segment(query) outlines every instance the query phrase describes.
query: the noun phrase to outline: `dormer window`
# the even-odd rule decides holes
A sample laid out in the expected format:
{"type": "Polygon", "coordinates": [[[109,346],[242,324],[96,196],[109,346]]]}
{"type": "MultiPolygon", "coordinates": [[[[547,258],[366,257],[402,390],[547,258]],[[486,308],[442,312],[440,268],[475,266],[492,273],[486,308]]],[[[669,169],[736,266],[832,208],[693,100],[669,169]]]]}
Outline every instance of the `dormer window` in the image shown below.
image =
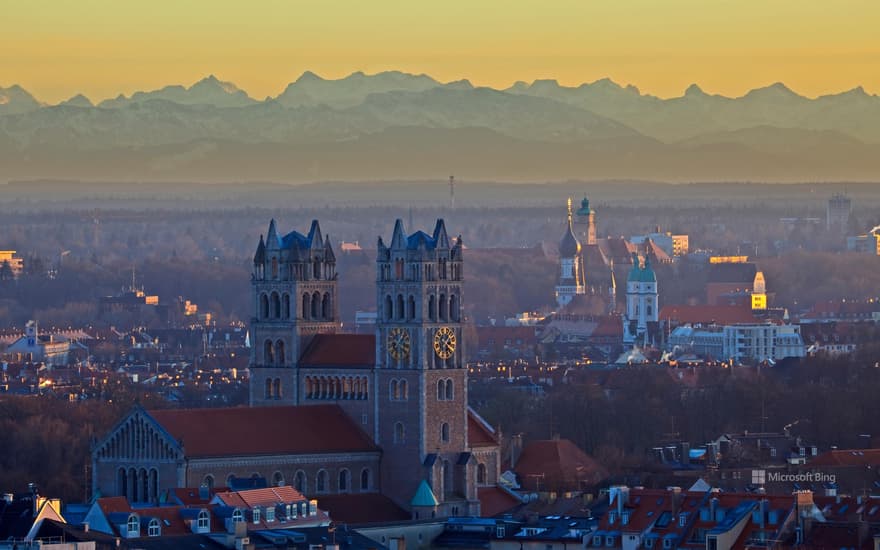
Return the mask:
{"type": "Polygon", "coordinates": [[[615,522],[617,518],[617,513],[616,511],[613,511],[609,512],[609,524],[613,525],[615,522]]]}
{"type": "Polygon", "coordinates": [[[274,522],[275,520],[275,511],[274,507],[270,506],[269,505],[266,509],[265,518],[267,522],[274,522]]]}
{"type": "Polygon", "coordinates": [[[255,507],[252,511],[253,521],[254,524],[258,524],[260,522],[261,516],[260,509],[255,507]]]}
{"type": "Polygon", "coordinates": [[[148,528],[148,537],[157,537],[161,535],[161,527],[158,519],[152,518],[149,523],[148,528]]]}
{"type": "Polygon", "coordinates": [[[627,525],[629,522],[630,516],[630,512],[627,510],[622,513],[621,520],[622,525],[627,525]]]}
{"type": "Polygon", "coordinates": [[[240,509],[236,509],[233,511],[232,518],[232,522],[235,523],[243,522],[244,521],[244,517],[243,513],[240,509]]]}
{"type": "Polygon", "coordinates": [[[654,544],[654,538],[652,537],[645,539],[645,547],[648,548],[653,548],[654,544]]]}
{"type": "Polygon", "coordinates": [[[138,517],[133,514],[128,517],[127,523],[127,537],[131,538],[139,536],[139,529],[140,525],[138,517]]]}
{"type": "Polygon", "coordinates": [[[600,547],[602,544],[602,536],[600,535],[595,535],[593,538],[593,546],[596,547],[600,547]]]}
{"type": "Polygon", "coordinates": [[[687,514],[682,512],[679,516],[679,525],[680,527],[684,527],[686,526],[687,518],[687,514]]]}

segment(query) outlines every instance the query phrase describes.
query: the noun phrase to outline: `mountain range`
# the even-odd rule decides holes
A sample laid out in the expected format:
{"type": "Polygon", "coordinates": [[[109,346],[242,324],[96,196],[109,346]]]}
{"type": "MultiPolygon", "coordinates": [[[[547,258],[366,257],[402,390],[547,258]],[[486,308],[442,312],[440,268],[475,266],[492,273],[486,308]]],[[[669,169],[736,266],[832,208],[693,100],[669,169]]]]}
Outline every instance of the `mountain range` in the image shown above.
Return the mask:
{"type": "Polygon", "coordinates": [[[430,77],[393,71],[370,75],[359,72],[332,81],[307,71],[275,97],[257,100],[232,83],[210,76],[188,87],[173,85],[94,103],[81,94],[55,105],[44,104],[18,85],[0,89],[0,179],[49,177],[115,179],[190,179],[311,181],[324,179],[441,178],[452,172],[471,179],[545,180],[550,179],[642,178],[676,180],[875,180],[880,172],[880,97],[858,89],[812,99],[799,95],[779,82],[735,98],[708,94],[692,84],[681,97],[662,99],[606,79],[569,88],[553,80],[519,82],[504,90],[476,86],[465,80],[442,83],[430,77]]]}

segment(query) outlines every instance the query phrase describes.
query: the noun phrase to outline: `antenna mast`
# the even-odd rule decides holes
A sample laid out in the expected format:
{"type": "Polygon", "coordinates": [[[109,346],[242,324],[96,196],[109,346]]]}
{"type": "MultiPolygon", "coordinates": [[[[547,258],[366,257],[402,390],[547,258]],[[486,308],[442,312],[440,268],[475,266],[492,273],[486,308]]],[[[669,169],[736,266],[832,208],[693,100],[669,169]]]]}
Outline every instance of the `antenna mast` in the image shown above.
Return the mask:
{"type": "Polygon", "coordinates": [[[450,209],[454,210],[455,206],[454,183],[454,175],[450,175],[449,177],[450,199],[450,209]]]}

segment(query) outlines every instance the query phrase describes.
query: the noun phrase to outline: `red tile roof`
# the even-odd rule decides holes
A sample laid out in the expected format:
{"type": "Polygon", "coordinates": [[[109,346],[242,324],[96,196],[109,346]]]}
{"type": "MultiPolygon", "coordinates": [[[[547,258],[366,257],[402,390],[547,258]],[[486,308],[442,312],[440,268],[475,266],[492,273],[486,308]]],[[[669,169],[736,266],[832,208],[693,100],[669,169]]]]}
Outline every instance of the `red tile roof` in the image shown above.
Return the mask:
{"type": "Polygon", "coordinates": [[[856,449],[854,450],[833,450],[822,453],[808,463],[809,467],[822,466],[859,467],[880,467],[880,449],[856,449]]]}
{"type": "Polygon", "coordinates": [[[480,511],[482,517],[493,517],[507,512],[521,504],[519,500],[503,489],[496,487],[482,487],[478,489],[478,499],[480,502],[480,511]]]}
{"type": "Polygon", "coordinates": [[[375,364],[375,336],[371,334],[318,334],[313,337],[300,358],[299,365],[303,367],[357,367],[372,368],[375,364]]]}
{"type": "Polygon", "coordinates": [[[585,453],[569,440],[565,439],[532,441],[525,446],[513,469],[527,489],[531,490],[536,479],[540,478],[540,489],[568,489],[577,490],[582,489],[581,481],[596,485],[609,476],[607,470],[594,459],[585,453]]]}
{"type": "Polygon", "coordinates": [[[229,492],[217,493],[216,497],[228,506],[248,508],[252,508],[256,506],[265,506],[277,504],[290,504],[309,500],[293,487],[287,486],[280,487],[273,487],[229,492]]]}
{"type": "Polygon", "coordinates": [[[393,522],[411,519],[411,515],[403,509],[398,506],[389,498],[378,493],[363,493],[357,494],[326,495],[319,498],[319,508],[328,511],[332,520],[337,523],[358,524],[393,522]]]}
{"type": "Polygon", "coordinates": [[[727,325],[741,323],[757,323],[757,319],[748,307],[740,306],[710,305],[668,305],[661,308],[659,315],[660,320],[667,320],[677,324],[708,324],[727,325]]]}
{"type": "Polygon", "coordinates": [[[378,450],[366,433],[337,405],[314,405],[308,406],[218,408],[214,409],[158,410],[147,412],[173,437],[182,443],[187,457],[208,457],[276,454],[313,454],[347,452],[372,452],[378,450]]]}
{"type": "Polygon", "coordinates": [[[468,444],[470,447],[491,446],[497,446],[498,442],[494,431],[474,410],[468,409],[468,444]]]}

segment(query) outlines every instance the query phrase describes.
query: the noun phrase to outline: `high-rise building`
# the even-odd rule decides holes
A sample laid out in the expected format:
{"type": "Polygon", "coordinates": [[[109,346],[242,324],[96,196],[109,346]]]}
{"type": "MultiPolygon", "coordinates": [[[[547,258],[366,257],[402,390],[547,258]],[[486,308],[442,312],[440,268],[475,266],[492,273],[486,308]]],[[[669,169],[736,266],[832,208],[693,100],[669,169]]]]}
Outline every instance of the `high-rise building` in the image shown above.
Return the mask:
{"type": "Polygon", "coordinates": [[[851,199],[845,195],[840,193],[835,193],[828,202],[826,209],[826,229],[830,232],[842,235],[847,231],[852,208],[851,199]]]}

